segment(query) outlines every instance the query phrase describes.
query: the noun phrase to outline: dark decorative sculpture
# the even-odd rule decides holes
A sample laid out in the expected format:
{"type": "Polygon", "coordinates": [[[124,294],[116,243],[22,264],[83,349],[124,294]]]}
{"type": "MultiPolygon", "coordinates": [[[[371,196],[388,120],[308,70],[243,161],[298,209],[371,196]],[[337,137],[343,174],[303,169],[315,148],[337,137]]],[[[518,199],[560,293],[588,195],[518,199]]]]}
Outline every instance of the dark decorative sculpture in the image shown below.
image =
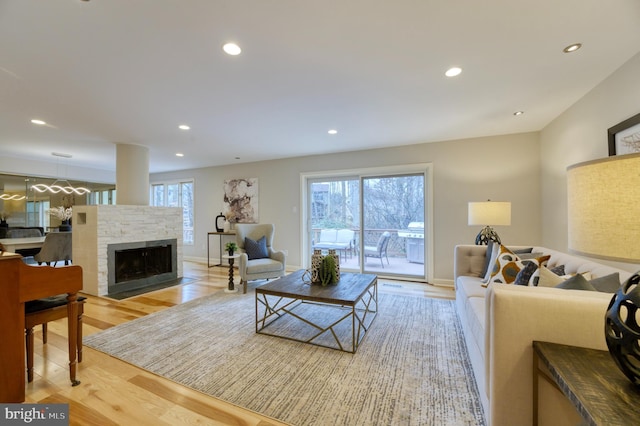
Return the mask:
{"type": "Polygon", "coordinates": [[[640,276],[637,272],[629,278],[615,293],[609,305],[605,319],[605,337],[608,348],[614,360],[623,373],[631,380],[634,385],[640,387],[640,327],[638,323],[640,312],[640,276]]]}
{"type": "Polygon", "coordinates": [[[215,221],[216,231],[219,232],[223,232],[223,226],[226,219],[226,217],[221,213],[216,217],[215,221]]]}

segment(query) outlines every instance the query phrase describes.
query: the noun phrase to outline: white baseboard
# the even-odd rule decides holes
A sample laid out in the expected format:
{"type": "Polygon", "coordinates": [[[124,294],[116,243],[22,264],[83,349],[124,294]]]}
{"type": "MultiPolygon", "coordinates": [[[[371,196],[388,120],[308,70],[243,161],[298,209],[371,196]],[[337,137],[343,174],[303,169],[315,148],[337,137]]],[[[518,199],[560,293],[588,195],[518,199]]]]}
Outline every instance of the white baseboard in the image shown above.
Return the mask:
{"type": "Polygon", "coordinates": [[[431,284],[438,286],[446,287],[450,288],[454,288],[454,283],[453,279],[434,279],[432,283],[431,284]]]}
{"type": "MultiPolygon", "coordinates": [[[[450,288],[454,288],[454,281],[451,279],[435,279],[429,284],[450,288]]],[[[207,265],[207,257],[184,256],[183,258],[184,260],[200,264],[207,265]]],[[[290,273],[298,270],[303,268],[301,266],[295,265],[286,265],[286,271],[290,273]]],[[[209,262],[213,265],[220,263],[218,258],[210,258],[209,262]]]]}

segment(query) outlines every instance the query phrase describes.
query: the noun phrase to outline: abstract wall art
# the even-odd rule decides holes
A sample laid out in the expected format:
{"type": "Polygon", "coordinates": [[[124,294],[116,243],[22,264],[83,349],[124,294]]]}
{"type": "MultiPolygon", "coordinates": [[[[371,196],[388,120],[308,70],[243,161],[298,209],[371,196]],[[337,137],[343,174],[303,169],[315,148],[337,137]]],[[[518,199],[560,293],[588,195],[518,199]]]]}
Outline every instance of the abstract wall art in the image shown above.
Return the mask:
{"type": "Polygon", "coordinates": [[[259,203],[258,178],[244,178],[242,179],[233,179],[224,181],[224,192],[223,213],[231,222],[238,223],[259,223],[259,203]]]}

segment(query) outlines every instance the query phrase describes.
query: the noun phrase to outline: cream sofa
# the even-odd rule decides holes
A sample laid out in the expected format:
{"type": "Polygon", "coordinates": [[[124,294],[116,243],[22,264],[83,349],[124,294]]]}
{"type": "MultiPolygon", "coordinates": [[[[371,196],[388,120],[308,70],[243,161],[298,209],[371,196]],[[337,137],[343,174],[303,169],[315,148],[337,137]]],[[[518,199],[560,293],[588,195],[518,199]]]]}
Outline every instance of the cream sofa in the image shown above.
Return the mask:
{"type": "MultiPolygon", "coordinates": [[[[484,264],[487,246],[457,245],[454,254],[454,275],[456,291],[456,308],[461,321],[466,343],[488,424],[499,426],[531,425],[533,412],[532,371],[533,360],[532,341],[544,341],[607,350],[604,334],[604,315],[613,294],[593,291],[568,290],[545,287],[532,287],[494,283],[485,288],[479,275],[484,264]]],[[[545,381],[540,380],[539,405],[540,424],[576,424],[580,418],[565,398],[545,381]]],[[[632,273],[542,247],[533,247],[533,251],[550,255],[548,268],[564,264],[566,274],[590,271],[593,278],[602,277],[618,271],[621,283],[625,281],[632,273]]]]}

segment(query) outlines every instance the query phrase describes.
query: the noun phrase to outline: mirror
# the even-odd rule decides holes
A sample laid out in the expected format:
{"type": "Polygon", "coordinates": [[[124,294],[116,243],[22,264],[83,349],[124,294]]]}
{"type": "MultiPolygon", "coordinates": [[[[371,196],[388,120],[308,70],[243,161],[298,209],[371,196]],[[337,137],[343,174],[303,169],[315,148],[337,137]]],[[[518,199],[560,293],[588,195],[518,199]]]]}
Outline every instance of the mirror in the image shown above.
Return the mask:
{"type": "Polygon", "coordinates": [[[96,183],[73,180],[64,180],[74,187],[84,187],[92,191],[84,195],[46,192],[39,192],[30,188],[34,185],[39,184],[51,185],[56,179],[30,176],[0,174],[0,221],[2,225],[11,227],[36,226],[45,228],[56,227],[60,225],[60,221],[47,213],[50,208],[61,206],[68,207],[76,205],[107,204],[115,204],[115,184],[96,183]]]}

